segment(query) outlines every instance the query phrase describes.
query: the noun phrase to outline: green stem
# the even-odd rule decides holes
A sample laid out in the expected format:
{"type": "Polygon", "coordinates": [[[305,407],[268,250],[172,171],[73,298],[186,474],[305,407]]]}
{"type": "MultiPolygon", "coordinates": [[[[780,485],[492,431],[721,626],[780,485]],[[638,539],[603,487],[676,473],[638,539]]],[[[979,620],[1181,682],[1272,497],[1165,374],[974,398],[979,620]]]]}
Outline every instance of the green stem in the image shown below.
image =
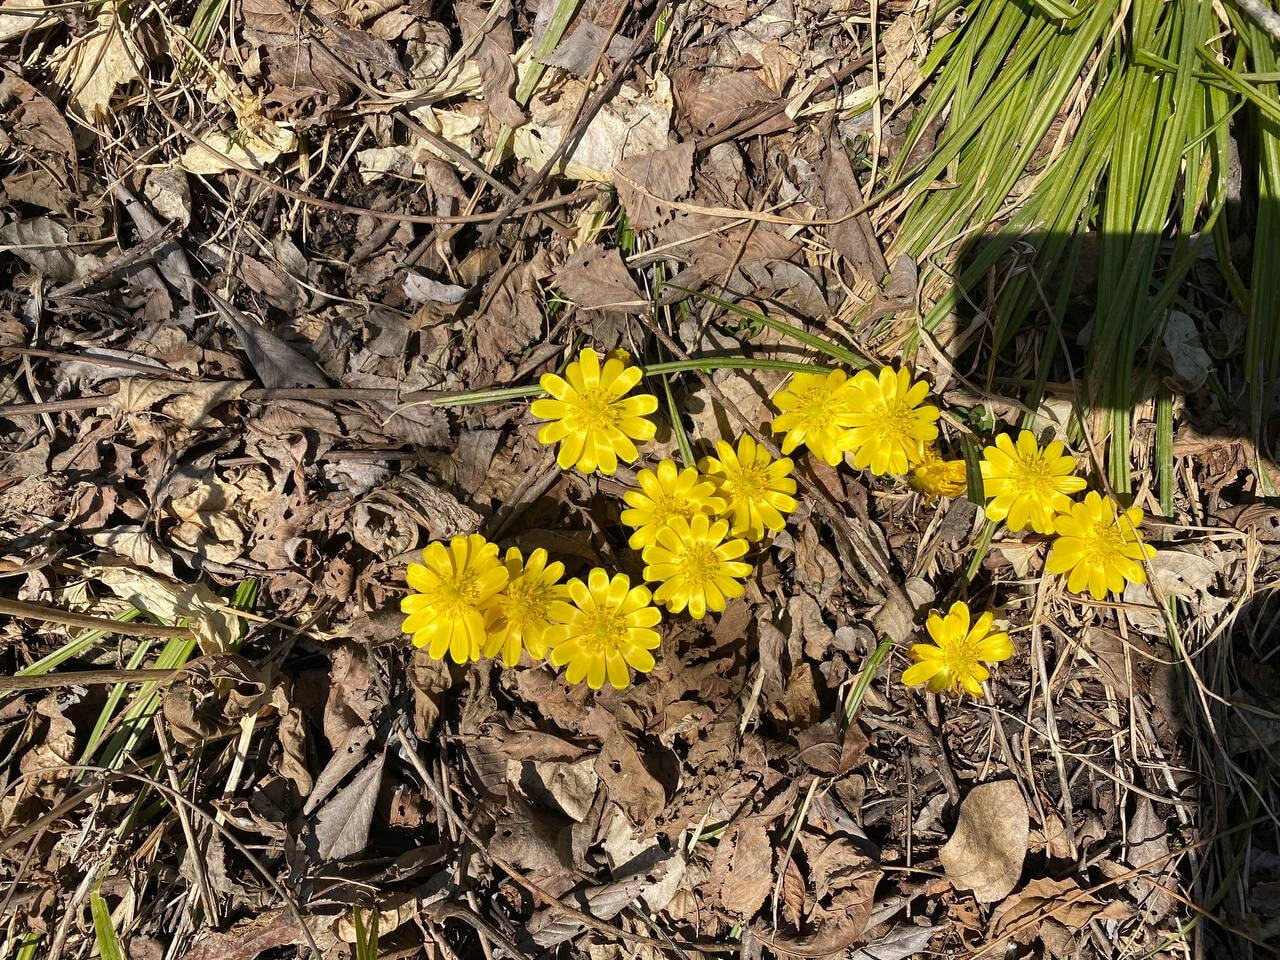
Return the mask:
{"type": "MultiPolygon", "coordinates": [[[[797,372],[829,372],[829,367],[803,362],[762,358],[758,359],[743,357],[704,357],[682,360],[666,361],[642,366],[645,376],[663,375],[693,371],[710,371],[718,369],[755,369],[797,372]]],[[[452,407],[504,402],[541,396],[545,393],[539,385],[527,385],[475,391],[419,401],[426,405],[440,407],[452,407]]]]}
{"type": "Polygon", "coordinates": [[[978,544],[966,570],[966,579],[973,581],[989,549],[992,540],[996,525],[989,520],[984,519],[982,532],[978,544]]]}
{"type": "Polygon", "coordinates": [[[880,642],[863,669],[860,673],[845,703],[845,725],[848,726],[852,721],[862,701],[876,671],[889,654],[894,642],[893,638],[885,636],[880,642]]]}

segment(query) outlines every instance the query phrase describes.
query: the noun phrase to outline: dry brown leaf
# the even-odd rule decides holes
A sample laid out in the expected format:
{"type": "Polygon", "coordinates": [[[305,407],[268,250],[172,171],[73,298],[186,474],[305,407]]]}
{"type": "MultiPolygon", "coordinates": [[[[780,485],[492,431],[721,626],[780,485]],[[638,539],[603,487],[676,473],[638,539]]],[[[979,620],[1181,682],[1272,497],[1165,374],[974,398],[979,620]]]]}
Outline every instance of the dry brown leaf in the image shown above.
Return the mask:
{"type": "Polygon", "coordinates": [[[978,902],[989,903],[1002,899],[1012,891],[1021,874],[1029,839],[1029,817],[1025,798],[1014,780],[1000,780],[977,785],[962,801],[958,823],[950,840],[938,853],[949,878],[958,890],[972,890],[978,902]]]}
{"type": "MultiPolygon", "coordinates": [[[[855,276],[864,282],[879,283],[888,272],[888,267],[878,240],[871,227],[869,217],[864,213],[828,227],[828,238],[833,248],[844,257],[855,276]]],[[[826,218],[838,219],[861,207],[864,199],[842,141],[838,136],[828,135],[821,177],[821,185],[826,218]]]]}
{"type": "Polygon", "coordinates": [[[485,101],[491,115],[498,121],[512,128],[518,128],[527,121],[525,113],[510,95],[517,79],[511,56],[514,51],[514,41],[511,23],[507,18],[489,19],[489,5],[468,1],[454,3],[453,8],[464,42],[472,41],[483,28],[474,58],[479,68],[484,88],[485,101]]]}
{"type": "Polygon", "coordinates": [[[306,747],[307,725],[301,709],[290,697],[288,682],[282,678],[272,689],[271,702],[279,717],[276,736],[281,748],[280,773],[294,784],[299,796],[305,797],[313,790],[314,782],[307,767],[307,752],[306,747]]]}
{"type": "Polygon", "coordinates": [[[692,129],[701,134],[712,133],[727,128],[761,105],[775,101],[777,96],[755,71],[738,71],[732,72],[714,71],[702,76],[687,96],[681,96],[681,112],[692,129]]]}
{"type": "Polygon", "coordinates": [[[607,309],[639,314],[648,308],[648,301],[644,298],[616,249],[607,249],[595,243],[581,248],[555,273],[554,280],[565,295],[583,309],[607,309]]]}
{"type": "Polygon", "coordinates": [[[1080,929],[1096,918],[1121,919],[1129,914],[1129,907],[1118,900],[1103,904],[1072,879],[1058,880],[1038,878],[1029,882],[1025,888],[996,907],[992,914],[990,928],[992,937],[996,939],[1011,937],[1024,945],[1029,943],[1039,934],[1041,925],[1046,919],[1051,919],[1071,929],[1080,929]]]}
{"type": "Polygon", "coordinates": [[[67,229],[49,218],[41,217],[28,220],[15,221],[0,228],[0,251],[11,253],[29,264],[45,276],[59,283],[65,283],[82,278],[101,266],[101,258],[90,254],[75,252],[78,248],[70,243],[67,229]]]}
{"type": "Polygon", "coordinates": [[[609,796],[636,825],[648,824],[662,811],[666,803],[665,792],[661,784],[647,768],[641,755],[626,734],[617,726],[605,737],[600,755],[596,758],[595,769],[609,796]]]}
{"type": "Polygon", "coordinates": [[[210,292],[205,292],[223,318],[234,331],[251,364],[265,387],[272,388],[299,386],[327,386],[327,380],[322,371],[301,352],[221,298],[210,292]]]}
{"type": "Polygon", "coordinates": [[[439,714],[444,695],[453,685],[452,675],[447,663],[429,658],[426,649],[415,649],[408,675],[414,698],[414,734],[420,740],[427,740],[431,735],[439,714]]]}
{"type": "Polygon", "coordinates": [[[508,861],[518,867],[541,876],[561,875],[572,868],[568,848],[568,831],[569,821],[548,811],[533,806],[514,789],[508,789],[506,808],[498,818],[488,849],[492,855],[508,861]]]}
{"type": "Polygon", "coordinates": [[[264,911],[241,920],[223,932],[204,928],[196,936],[190,949],[183,956],[183,960],[254,960],[266,951],[281,947],[305,943],[305,935],[293,911],[286,908],[278,908],[264,911]]]}
{"type": "Polygon", "coordinates": [[[915,57],[917,48],[916,37],[917,32],[910,13],[902,13],[881,35],[881,42],[886,52],[881,67],[881,96],[892,104],[896,104],[919,84],[921,76],[915,57]]]}
{"type": "Polygon", "coordinates": [[[675,211],[661,202],[679,200],[689,192],[692,182],[693,141],[686,142],[642,155],[625,158],[615,169],[615,185],[632,226],[636,229],[650,229],[669,220],[675,211]]]}
{"type": "Polygon", "coordinates": [[[334,654],[330,670],[329,689],[322,720],[324,735],[333,749],[337,751],[347,744],[353,735],[358,735],[370,726],[374,716],[383,703],[374,683],[366,649],[358,644],[344,642],[334,654]]]}
{"type": "Polygon", "coordinates": [[[761,817],[750,817],[733,833],[722,836],[712,862],[710,882],[716,898],[727,913],[743,919],[750,919],[762,906],[773,884],[773,866],[774,850],[767,833],[768,820],[761,817]]]}
{"type": "Polygon", "coordinates": [[[186,549],[220,563],[231,563],[240,557],[244,546],[245,534],[231,512],[231,505],[236,495],[235,489],[219,481],[205,477],[190,492],[168,503],[167,512],[181,522],[170,532],[173,542],[186,549]]]}
{"type": "Polygon", "coordinates": [[[337,860],[360,853],[367,845],[385,762],[385,754],[380,752],[356,777],[317,812],[314,819],[314,831],[317,853],[322,859],[337,860]]]}

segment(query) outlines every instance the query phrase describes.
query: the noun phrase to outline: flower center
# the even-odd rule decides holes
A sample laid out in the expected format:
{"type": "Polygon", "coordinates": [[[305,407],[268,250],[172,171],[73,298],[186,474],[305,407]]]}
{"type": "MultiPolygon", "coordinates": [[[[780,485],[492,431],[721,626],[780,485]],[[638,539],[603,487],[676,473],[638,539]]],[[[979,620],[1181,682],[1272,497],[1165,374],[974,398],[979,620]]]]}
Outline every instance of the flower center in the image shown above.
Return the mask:
{"type": "Polygon", "coordinates": [[[434,592],[433,603],[443,608],[443,613],[448,617],[474,608],[479,603],[479,593],[476,574],[469,571],[458,575],[455,579],[441,582],[434,592]]]}
{"type": "Polygon", "coordinates": [[[665,491],[655,498],[654,497],[651,523],[664,525],[674,517],[692,518],[695,514],[696,508],[692,502],[686,499],[678,499],[665,491]]]}
{"type": "Polygon", "coordinates": [[[685,546],[678,559],[680,574],[688,583],[697,584],[709,582],[720,567],[720,558],[716,555],[712,546],[705,542],[698,542],[685,546]]]}
{"type": "Polygon", "coordinates": [[[978,661],[975,648],[971,645],[967,636],[946,644],[943,648],[945,652],[944,661],[944,669],[952,678],[958,678],[970,674],[978,661]]]}
{"type": "Polygon", "coordinates": [[[615,400],[608,391],[598,386],[593,386],[577,394],[574,403],[575,413],[581,427],[588,429],[603,430],[615,426],[620,418],[619,411],[615,400]]]}
{"type": "Polygon", "coordinates": [[[1024,494],[1043,495],[1052,491],[1053,474],[1047,461],[1039,456],[1026,459],[1020,458],[1015,461],[1009,478],[1015,494],[1024,494]]]}
{"type": "Polygon", "coordinates": [[[834,392],[820,385],[799,396],[795,411],[808,429],[813,429],[837,426],[835,420],[840,411],[841,405],[834,392]]]}
{"type": "Polygon", "coordinates": [[[873,426],[881,441],[906,444],[912,439],[913,420],[910,409],[902,402],[896,401],[892,403],[884,402],[873,407],[868,411],[873,419],[873,426]]]}
{"type": "Polygon", "coordinates": [[[1123,554],[1124,537],[1120,528],[1115,522],[1104,519],[1094,522],[1089,529],[1084,554],[1087,560],[1105,563],[1111,561],[1123,554]]]}
{"type": "Polygon", "coordinates": [[[502,600],[502,610],[510,623],[521,627],[547,619],[548,594],[543,585],[522,576],[509,586],[502,600]]]}
{"type": "Polygon", "coordinates": [[[615,609],[598,609],[594,613],[587,628],[581,635],[579,639],[585,649],[592,654],[604,654],[616,649],[627,628],[625,617],[615,609]]]}
{"type": "Polygon", "coordinates": [[[763,497],[769,489],[767,468],[759,465],[745,466],[739,471],[726,477],[726,486],[732,496],[753,499],[763,497]]]}

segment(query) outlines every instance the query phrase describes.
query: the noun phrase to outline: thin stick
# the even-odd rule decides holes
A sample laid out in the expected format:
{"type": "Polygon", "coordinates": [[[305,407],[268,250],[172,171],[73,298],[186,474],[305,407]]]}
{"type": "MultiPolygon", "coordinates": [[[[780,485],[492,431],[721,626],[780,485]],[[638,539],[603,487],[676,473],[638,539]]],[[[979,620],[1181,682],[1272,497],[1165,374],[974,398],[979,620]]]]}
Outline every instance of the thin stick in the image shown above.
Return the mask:
{"type": "MultiPolygon", "coordinates": [[[[191,854],[200,898],[204,906],[208,923],[216,929],[219,925],[218,905],[209,882],[206,862],[185,807],[180,804],[174,808],[191,854]]],[[[176,771],[165,728],[159,711],[152,717],[168,780],[175,793],[182,794],[182,787],[176,771]]]]}
{"type": "Polygon", "coordinates": [[[171,682],[182,673],[183,669],[111,669],[84,671],[71,671],[34,676],[0,677],[0,694],[49,689],[72,686],[112,685],[118,683],[142,683],[151,682],[163,684],[171,682]]]}
{"type": "Polygon", "coordinates": [[[19,618],[35,620],[129,636],[170,638],[174,637],[189,638],[194,636],[189,628],[140,622],[129,622],[91,616],[48,606],[0,597],[0,614],[7,614],[19,618]]]}

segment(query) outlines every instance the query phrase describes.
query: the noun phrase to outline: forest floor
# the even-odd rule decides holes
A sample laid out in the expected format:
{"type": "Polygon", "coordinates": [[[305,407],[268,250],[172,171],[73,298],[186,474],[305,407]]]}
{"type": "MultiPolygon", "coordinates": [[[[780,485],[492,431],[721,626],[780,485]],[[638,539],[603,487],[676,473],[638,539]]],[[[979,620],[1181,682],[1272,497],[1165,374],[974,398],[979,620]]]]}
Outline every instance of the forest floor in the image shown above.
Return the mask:
{"type": "MultiPolygon", "coordinates": [[[[577,577],[596,566],[643,579],[619,512],[638,470],[770,429],[775,397],[796,365],[909,367],[942,410],[940,447],[955,460],[1020,427],[1063,439],[1095,489],[1105,489],[1106,424],[1083,407],[1082,343],[1028,327],[992,361],[992,300],[1013,269],[1005,260],[937,328],[924,328],[941,276],[895,242],[908,204],[885,185],[930,152],[947,118],[910,129],[932,88],[924,57],[945,33],[924,3],[847,0],[528,1],[165,0],[152,5],[14,2],[0,13],[0,957],[221,960],[304,957],[505,958],[1095,958],[1272,956],[1280,933],[1276,678],[1270,607],[1280,544],[1279,473],[1250,441],[1235,371],[1244,329],[1218,272],[1192,273],[1216,307],[1185,316],[1144,359],[1155,387],[1134,407],[1127,500],[1146,512],[1150,580],[1098,601],[1044,572],[1049,537],[986,522],[978,493],[935,499],[894,478],[796,452],[797,507],[783,529],[752,548],[744,596],[701,620],[666,613],[654,668],[623,690],[572,685],[547,661],[440,663],[401,633],[407,569],[429,542],[477,532],[505,549],[544,550],[577,577]],[[660,402],[657,436],[612,475],[561,470],[528,408],[541,374],[561,369],[586,346],[685,368],[643,381],[660,402]],[[994,614],[1015,645],[979,696],[930,693],[901,682],[928,612],[961,600],[994,614]]],[[[950,167],[928,189],[953,188],[950,167]]]]}

